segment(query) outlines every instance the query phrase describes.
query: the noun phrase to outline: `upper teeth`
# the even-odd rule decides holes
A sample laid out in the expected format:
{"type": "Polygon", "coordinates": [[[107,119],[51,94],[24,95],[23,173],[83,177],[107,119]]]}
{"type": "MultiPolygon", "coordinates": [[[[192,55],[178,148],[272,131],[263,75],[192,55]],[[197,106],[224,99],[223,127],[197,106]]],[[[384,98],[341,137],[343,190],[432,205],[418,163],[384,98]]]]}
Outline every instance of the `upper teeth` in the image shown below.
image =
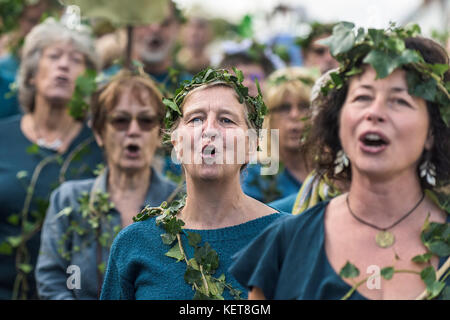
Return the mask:
{"type": "Polygon", "coordinates": [[[382,140],[382,138],[377,134],[370,133],[372,134],[367,134],[365,137],[365,139],[370,140],[382,140]]]}

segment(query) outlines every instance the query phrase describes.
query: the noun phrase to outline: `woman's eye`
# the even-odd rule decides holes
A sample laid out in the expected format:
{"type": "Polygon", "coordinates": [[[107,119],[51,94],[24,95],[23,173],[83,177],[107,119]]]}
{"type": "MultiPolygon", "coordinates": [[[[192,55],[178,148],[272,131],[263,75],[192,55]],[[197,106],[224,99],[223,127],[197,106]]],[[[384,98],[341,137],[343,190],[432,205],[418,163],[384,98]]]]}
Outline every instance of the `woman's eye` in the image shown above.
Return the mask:
{"type": "Polygon", "coordinates": [[[131,120],[129,118],[123,117],[115,117],[117,118],[113,118],[113,122],[119,124],[127,123],[131,120]]]}
{"type": "Polygon", "coordinates": [[[71,60],[76,63],[79,64],[83,63],[83,61],[84,63],[83,58],[79,57],[72,57],[71,60]]]}
{"type": "Polygon", "coordinates": [[[405,106],[410,106],[410,104],[405,100],[401,98],[396,98],[398,99],[394,99],[394,103],[397,104],[405,106]]]}
{"type": "Polygon", "coordinates": [[[199,124],[197,123],[202,123],[202,119],[199,117],[195,117],[193,118],[188,122],[199,124]]]}
{"type": "Polygon", "coordinates": [[[227,118],[223,118],[222,117],[221,122],[228,124],[234,123],[233,122],[233,121],[227,118]]]}
{"type": "Polygon", "coordinates": [[[53,60],[55,60],[59,58],[61,56],[57,53],[51,53],[47,55],[47,57],[53,60]]]}
{"type": "Polygon", "coordinates": [[[370,101],[372,99],[371,96],[367,95],[359,95],[355,97],[354,101],[361,101],[365,102],[366,101],[370,101]]]}

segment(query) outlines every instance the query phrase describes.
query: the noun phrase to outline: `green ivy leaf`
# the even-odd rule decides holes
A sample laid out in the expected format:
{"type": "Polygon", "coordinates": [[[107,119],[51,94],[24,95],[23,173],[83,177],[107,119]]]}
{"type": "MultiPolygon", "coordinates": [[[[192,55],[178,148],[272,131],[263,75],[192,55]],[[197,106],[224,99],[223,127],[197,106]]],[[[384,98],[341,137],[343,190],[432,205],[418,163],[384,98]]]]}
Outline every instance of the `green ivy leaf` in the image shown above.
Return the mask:
{"type": "Polygon", "coordinates": [[[387,280],[389,280],[393,277],[394,273],[394,268],[392,267],[386,267],[382,269],[380,273],[383,278],[387,280]]]}
{"type": "Polygon", "coordinates": [[[400,55],[390,52],[381,51],[380,49],[373,49],[362,61],[371,65],[376,71],[377,75],[377,79],[386,77],[396,69],[406,64],[410,63],[419,62],[421,58],[417,52],[410,50],[404,50],[400,55]]]}
{"type": "Polygon", "coordinates": [[[195,284],[199,286],[199,288],[202,284],[202,276],[200,271],[195,269],[189,265],[188,265],[185,273],[184,276],[185,281],[189,284],[193,285],[195,284]]]}
{"type": "Polygon", "coordinates": [[[346,22],[342,22],[333,27],[333,35],[325,39],[318,41],[318,43],[329,46],[331,54],[335,56],[348,51],[352,48],[355,42],[355,35],[353,31],[354,25],[353,23],[346,22]]]}
{"type": "Polygon", "coordinates": [[[440,76],[443,76],[446,71],[449,70],[449,65],[447,64],[433,64],[432,66],[431,64],[432,71],[440,76]]]}
{"type": "Polygon", "coordinates": [[[418,263],[425,263],[429,262],[432,256],[432,254],[431,252],[427,252],[427,253],[421,255],[417,255],[412,258],[412,261],[418,263]]]}
{"type": "Polygon", "coordinates": [[[427,290],[429,295],[428,295],[427,299],[433,299],[437,297],[442,291],[446,285],[446,283],[438,281],[436,281],[431,284],[432,285],[427,285],[427,290]]]}
{"type": "Polygon", "coordinates": [[[165,229],[167,233],[169,233],[173,235],[175,235],[181,232],[183,225],[184,227],[184,223],[183,221],[178,219],[175,217],[171,217],[164,225],[164,229],[165,229]]]}
{"type": "Polygon", "coordinates": [[[440,297],[440,299],[445,300],[450,300],[450,286],[445,286],[445,287],[442,291],[440,297]]]}
{"type": "Polygon", "coordinates": [[[26,152],[30,155],[35,155],[39,153],[40,149],[38,145],[37,144],[33,144],[31,145],[26,148],[26,152]]]}
{"type": "Polygon", "coordinates": [[[0,245],[0,254],[5,255],[11,255],[13,251],[13,247],[8,243],[6,242],[1,242],[0,245]]]}
{"type": "Polygon", "coordinates": [[[194,253],[194,257],[196,261],[200,264],[204,266],[204,270],[210,273],[212,273],[218,268],[219,264],[219,258],[217,252],[213,249],[212,248],[209,243],[205,243],[202,247],[196,249],[194,253]]]}
{"type": "Polygon", "coordinates": [[[11,236],[6,238],[7,242],[14,248],[18,247],[22,241],[22,236],[11,236]]]}
{"type": "Polygon", "coordinates": [[[18,180],[26,178],[28,176],[28,172],[24,170],[19,171],[16,175],[17,179],[20,179],[18,180]]]}
{"type": "Polygon", "coordinates": [[[163,103],[171,109],[176,112],[180,115],[182,114],[179,108],[175,102],[173,102],[173,101],[166,98],[164,98],[163,101],[163,103]]]}
{"type": "Polygon", "coordinates": [[[434,268],[431,266],[429,266],[422,270],[420,274],[421,278],[425,283],[427,287],[427,288],[432,285],[436,280],[436,274],[434,268]]]}
{"type": "Polygon", "coordinates": [[[23,263],[22,263],[18,265],[18,268],[22,271],[27,274],[31,272],[33,270],[33,266],[29,264],[23,263]]]}
{"type": "Polygon", "coordinates": [[[197,290],[194,295],[193,300],[211,300],[211,298],[203,293],[197,290]]]}
{"type": "Polygon", "coordinates": [[[437,91],[436,83],[435,79],[431,78],[426,81],[422,81],[421,83],[417,85],[413,88],[411,93],[415,96],[420,97],[426,100],[430,101],[434,101],[437,91]]]}
{"type": "Polygon", "coordinates": [[[339,274],[342,278],[355,278],[359,276],[360,274],[360,272],[355,265],[351,264],[348,260],[347,262],[341,270],[339,274]]]}
{"type": "Polygon", "coordinates": [[[167,233],[165,233],[161,235],[162,241],[163,243],[167,245],[171,245],[175,240],[176,239],[176,235],[167,233]]]}
{"type": "Polygon", "coordinates": [[[8,223],[13,224],[11,225],[17,226],[19,224],[20,220],[20,215],[18,214],[14,214],[10,215],[7,219],[8,223]]]}
{"type": "Polygon", "coordinates": [[[450,255],[450,225],[447,223],[441,223],[429,222],[425,223],[421,236],[422,242],[431,252],[441,257],[444,257],[450,255]]]}
{"type": "Polygon", "coordinates": [[[105,262],[101,262],[103,263],[100,263],[97,267],[100,273],[103,274],[104,274],[106,270],[106,266],[105,262]]]}
{"type": "Polygon", "coordinates": [[[177,261],[178,262],[184,259],[184,256],[181,251],[178,243],[176,243],[169,251],[164,254],[167,256],[176,259],[177,261]]]}
{"type": "Polygon", "coordinates": [[[200,234],[191,232],[187,232],[188,236],[187,235],[189,245],[193,247],[197,247],[198,245],[201,241],[201,236],[200,234]]]}

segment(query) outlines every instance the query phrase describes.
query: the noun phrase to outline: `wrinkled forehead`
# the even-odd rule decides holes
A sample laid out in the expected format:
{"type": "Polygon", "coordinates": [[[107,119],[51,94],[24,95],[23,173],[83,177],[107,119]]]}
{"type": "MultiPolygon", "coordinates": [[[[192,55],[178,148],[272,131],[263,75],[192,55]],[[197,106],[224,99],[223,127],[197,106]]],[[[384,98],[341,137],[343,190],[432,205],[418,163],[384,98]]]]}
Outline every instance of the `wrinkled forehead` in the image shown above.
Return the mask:
{"type": "Polygon", "coordinates": [[[140,84],[133,83],[120,87],[116,89],[114,103],[111,103],[109,110],[109,112],[126,112],[130,113],[135,112],[141,112],[145,111],[154,114],[158,114],[158,109],[157,102],[154,96],[150,93],[149,89],[140,84]]]}
{"type": "Polygon", "coordinates": [[[202,109],[203,111],[212,110],[228,110],[231,112],[244,113],[244,106],[239,102],[237,94],[233,88],[223,83],[216,83],[199,87],[189,92],[186,96],[182,105],[182,113],[185,114],[193,111],[202,109]]]}

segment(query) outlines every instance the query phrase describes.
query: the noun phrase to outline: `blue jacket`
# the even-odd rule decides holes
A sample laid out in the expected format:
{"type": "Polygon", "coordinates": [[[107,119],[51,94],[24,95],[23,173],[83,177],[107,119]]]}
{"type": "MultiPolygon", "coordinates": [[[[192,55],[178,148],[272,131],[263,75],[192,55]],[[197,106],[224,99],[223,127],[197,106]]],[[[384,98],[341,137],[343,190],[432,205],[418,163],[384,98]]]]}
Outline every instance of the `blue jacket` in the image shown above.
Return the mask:
{"type": "MultiPolygon", "coordinates": [[[[36,268],[36,277],[38,293],[41,299],[97,299],[101,288],[103,273],[106,267],[112,242],[114,238],[121,229],[121,222],[120,213],[112,207],[100,220],[100,233],[96,233],[81,212],[79,198],[88,193],[90,201],[96,199],[97,191],[106,192],[107,188],[107,170],[96,179],[90,179],[71,181],[64,183],[52,193],[50,205],[43,226],[40,251],[36,268]]],[[[150,187],[142,207],[143,209],[146,205],[158,206],[170,196],[177,186],[169,181],[156,171],[152,169],[150,187]]]]}

